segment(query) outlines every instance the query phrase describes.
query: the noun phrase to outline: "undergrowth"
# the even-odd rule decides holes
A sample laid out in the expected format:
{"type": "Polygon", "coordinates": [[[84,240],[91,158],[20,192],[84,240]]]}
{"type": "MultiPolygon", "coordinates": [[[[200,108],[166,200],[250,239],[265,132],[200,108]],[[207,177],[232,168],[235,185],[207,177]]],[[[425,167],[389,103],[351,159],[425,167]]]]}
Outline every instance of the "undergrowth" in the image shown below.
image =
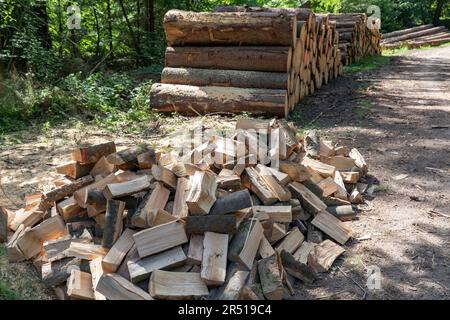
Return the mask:
{"type": "Polygon", "coordinates": [[[389,64],[390,60],[391,59],[387,56],[381,56],[373,55],[375,56],[371,56],[361,59],[360,61],[344,67],[344,73],[349,74],[364,72],[380,68],[382,66],[389,64]]]}

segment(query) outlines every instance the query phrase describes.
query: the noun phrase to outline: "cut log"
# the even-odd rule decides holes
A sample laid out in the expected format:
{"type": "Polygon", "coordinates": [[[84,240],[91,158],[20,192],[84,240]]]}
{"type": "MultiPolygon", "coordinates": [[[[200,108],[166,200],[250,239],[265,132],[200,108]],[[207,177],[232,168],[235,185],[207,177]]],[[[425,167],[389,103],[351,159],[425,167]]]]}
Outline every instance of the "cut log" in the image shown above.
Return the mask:
{"type": "Polygon", "coordinates": [[[107,205],[105,219],[105,224],[103,232],[102,245],[105,248],[112,248],[121,235],[123,228],[123,214],[125,206],[125,203],[117,200],[108,200],[107,205]]]}
{"type": "Polygon", "coordinates": [[[351,158],[342,156],[333,156],[335,157],[330,157],[325,159],[324,162],[334,167],[338,170],[343,171],[350,171],[355,165],[355,160],[351,158]]]}
{"type": "Polygon", "coordinates": [[[288,183],[292,181],[291,177],[287,174],[283,172],[279,171],[274,168],[268,167],[268,169],[279,183],[283,186],[287,185],[288,183]]]}
{"type": "Polygon", "coordinates": [[[293,17],[281,14],[265,12],[263,13],[198,13],[175,10],[168,11],[164,18],[164,27],[167,41],[169,45],[179,45],[183,46],[188,45],[254,45],[275,46],[279,45],[294,46],[297,34],[297,26],[296,17],[293,17]]]}
{"type": "Polygon", "coordinates": [[[171,222],[178,220],[178,219],[168,212],[164,210],[160,209],[153,209],[147,217],[147,226],[152,227],[171,222]]]}
{"type": "Polygon", "coordinates": [[[113,153],[107,156],[107,161],[112,164],[113,164],[120,169],[125,170],[139,170],[138,156],[141,154],[150,152],[153,154],[155,154],[154,150],[150,146],[146,144],[141,144],[120,151],[115,153],[113,153]]]}
{"type": "Polygon", "coordinates": [[[69,277],[70,277],[72,269],[79,269],[81,265],[81,259],[77,258],[67,258],[52,262],[48,262],[42,265],[41,272],[42,281],[46,287],[52,287],[60,285],[66,282],[69,277]]]}
{"type": "Polygon", "coordinates": [[[292,254],[288,253],[288,252],[283,250],[280,255],[281,255],[282,264],[287,273],[292,276],[303,281],[303,282],[312,284],[317,277],[313,269],[305,264],[299,263],[301,262],[296,261],[292,254]]]}
{"type": "Polygon", "coordinates": [[[127,262],[128,269],[130,276],[130,278],[133,283],[137,283],[149,278],[151,273],[157,270],[180,266],[186,262],[186,256],[181,247],[179,246],[172,249],[147,257],[143,259],[139,259],[131,260],[127,262]]]}
{"type": "Polygon", "coordinates": [[[112,153],[116,152],[116,147],[114,142],[109,142],[105,143],[91,146],[82,146],[72,151],[72,160],[82,163],[95,163],[103,156],[107,156],[112,153]]]}
{"type": "Polygon", "coordinates": [[[334,262],[339,256],[345,252],[345,249],[333,242],[329,240],[325,240],[320,244],[314,247],[311,251],[308,257],[308,265],[312,267],[316,272],[327,272],[334,262]]]}
{"type": "Polygon", "coordinates": [[[151,104],[153,109],[159,112],[176,112],[186,115],[194,115],[218,112],[233,113],[248,112],[254,114],[263,114],[267,116],[276,116],[285,117],[288,111],[287,104],[287,95],[285,90],[273,89],[262,89],[222,87],[202,87],[181,85],[163,84],[153,84],[151,91],[151,104]]]}
{"type": "Polygon", "coordinates": [[[143,176],[133,180],[125,182],[112,184],[108,184],[103,191],[103,193],[106,199],[116,199],[128,196],[150,189],[151,184],[149,176],[143,176]]]}
{"type": "Polygon", "coordinates": [[[275,222],[284,223],[288,223],[292,222],[292,206],[281,206],[275,205],[277,206],[252,206],[253,216],[261,221],[269,219],[275,222]]]}
{"type": "Polygon", "coordinates": [[[94,292],[92,286],[92,278],[90,274],[79,270],[71,270],[71,274],[67,282],[67,293],[69,297],[82,300],[95,300],[94,292]]]}
{"type": "Polygon", "coordinates": [[[186,218],[186,232],[189,234],[202,234],[206,232],[211,232],[227,234],[231,235],[237,233],[237,221],[236,216],[232,215],[209,215],[205,216],[190,216],[186,218]]]}
{"type": "Polygon", "coordinates": [[[151,169],[154,164],[156,164],[157,160],[156,158],[156,154],[154,150],[153,150],[142,153],[137,156],[138,164],[138,165],[141,170],[150,169],[151,169]]]}
{"type": "Polygon", "coordinates": [[[94,294],[95,300],[106,300],[106,297],[102,294],[97,291],[96,290],[97,285],[100,280],[100,279],[104,273],[102,266],[102,258],[97,258],[89,262],[89,267],[91,275],[92,283],[92,287],[94,291],[94,294]]]}
{"type": "Polygon", "coordinates": [[[291,254],[295,252],[300,246],[303,242],[304,241],[304,237],[303,235],[297,227],[294,227],[290,232],[274,250],[278,251],[280,254],[283,250],[288,252],[291,254]]]}
{"type": "Polygon", "coordinates": [[[424,25],[416,27],[405,29],[388,33],[383,33],[382,38],[384,39],[382,40],[387,39],[395,37],[400,36],[407,34],[425,30],[433,28],[435,26],[432,24],[427,24],[429,25],[424,25]]]}
{"type": "Polygon", "coordinates": [[[179,67],[190,68],[230,70],[257,71],[287,73],[289,72],[292,64],[292,49],[289,47],[168,47],[166,50],[165,61],[166,67],[181,68],[179,67]]]}
{"type": "Polygon", "coordinates": [[[155,179],[174,189],[177,187],[177,176],[170,170],[165,167],[158,165],[153,165],[151,171],[152,169],[152,174],[155,179]]]}
{"type": "Polygon", "coordinates": [[[292,197],[291,193],[278,183],[274,177],[273,176],[271,172],[267,167],[260,164],[256,165],[256,169],[261,177],[272,192],[278,199],[280,201],[289,201],[292,197]]]}
{"type": "Polygon", "coordinates": [[[332,166],[313,159],[305,157],[302,163],[305,166],[312,169],[314,171],[318,173],[324,177],[334,177],[335,172],[336,168],[332,166]]]}
{"type": "Polygon", "coordinates": [[[345,205],[343,206],[335,206],[329,207],[328,206],[327,211],[342,221],[350,221],[355,219],[357,214],[356,210],[350,205],[345,205]]]}
{"type": "Polygon", "coordinates": [[[357,149],[353,148],[350,153],[349,155],[352,159],[356,160],[355,161],[356,166],[362,169],[364,174],[366,174],[368,171],[368,166],[364,158],[361,154],[357,149]]]}
{"type": "Polygon", "coordinates": [[[104,295],[108,300],[153,300],[151,296],[146,292],[133,284],[124,278],[117,274],[104,274],[100,279],[97,285],[96,290],[100,293],[104,295]]]}
{"type": "Polygon", "coordinates": [[[203,248],[204,234],[200,235],[192,234],[190,237],[189,247],[187,257],[187,264],[190,265],[201,265],[203,257],[203,248]]]}
{"type": "Polygon", "coordinates": [[[294,259],[299,262],[306,265],[308,261],[308,258],[309,254],[317,244],[304,241],[300,247],[293,255],[294,259]]]}
{"type": "Polygon", "coordinates": [[[276,243],[277,242],[286,236],[286,229],[284,225],[279,223],[273,223],[270,230],[270,235],[268,238],[269,242],[272,244],[276,243]]]}
{"type": "Polygon", "coordinates": [[[237,262],[242,264],[249,270],[251,270],[252,266],[258,250],[261,239],[263,235],[263,228],[261,224],[258,220],[254,219],[249,219],[241,225],[239,231],[233,238],[230,244],[228,254],[228,258],[230,261],[237,262]]]}
{"type": "Polygon", "coordinates": [[[187,206],[189,207],[189,211],[191,215],[205,215],[209,213],[216,200],[216,196],[215,196],[217,185],[216,180],[213,174],[208,172],[201,172],[197,171],[190,179],[190,187],[191,187],[186,199],[187,206]]]}
{"type": "Polygon", "coordinates": [[[177,184],[174,202],[173,211],[173,216],[177,217],[178,218],[183,218],[187,217],[189,213],[189,209],[186,203],[187,193],[188,195],[189,189],[189,180],[185,178],[179,178],[177,182],[177,184]]]}
{"type": "Polygon", "coordinates": [[[68,257],[75,257],[90,261],[99,257],[103,258],[107,254],[108,250],[99,245],[88,243],[83,243],[71,242],[69,248],[65,250],[64,254],[68,257]]]}
{"type": "Polygon", "coordinates": [[[204,236],[203,248],[203,256],[201,268],[201,279],[209,286],[217,286],[221,285],[225,282],[227,262],[228,242],[229,236],[225,234],[221,234],[212,232],[206,232],[204,236]]]}
{"type": "Polygon", "coordinates": [[[89,174],[94,165],[95,164],[80,164],[79,162],[75,161],[70,161],[70,162],[57,166],[56,169],[57,173],[62,174],[69,177],[73,179],[78,179],[89,174]]]}
{"type": "Polygon", "coordinates": [[[78,191],[94,182],[94,178],[90,175],[81,178],[71,183],[54,189],[46,193],[44,193],[42,203],[41,201],[40,209],[44,211],[52,207],[56,202],[60,201],[65,198],[73,195],[78,191]]]}
{"type": "Polygon", "coordinates": [[[90,175],[94,177],[101,176],[101,177],[105,177],[109,175],[114,172],[115,167],[114,164],[110,164],[107,160],[105,156],[102,156],[97,162],[90,172],[90,175]]]}
{"type": "Polygon", "coordinates": [[[141,202],[131,220],[133,226],[141,228],[148,228],[148,221],[152,219],[151,215],[153,210],[158,209],[164,209],[166,205],[170,195],[170,190],[164,187],[162,183],[157,183],[153,191],[147,194],[141,202]]]}
{"type": "Polygon", "coordinates": [[[343,223],[337,218],[325,211],[323,211],[316,216],[311,223],[329,236],[333,239],[339,243],[343,245],[347,242],[352,235],[352,230],[343,223]]]}
{"type": "Polygon", "coordinates": [[[108,252],[104,257],[102,261],[102,267],[106,272],[113,273],[117,271],[124,259],[127,254],[130,250],[134,244],[133,236],[136,232],[130,229],[126,229],[108,252]]]}
{"type": "Polygon", "coordinates": [[[327,177],[329,178],[324,179],[317,184],[320,189],[322,189],[323,193],[322,192],[322,197],[327,197],[337,192],[340,186],[337,184],[336,183],[332,177],[327,177]]]}
{"type": "Polygon", "coordinates": [[[278,263],[277,257],[274,255],[258,262],[258,270],[264,296],[269,300],[281,300],[283,297],[283,287],[280,267],[278,263]]]}
{"type": "Polygon", "coordinates": [[[359,181],[360,177],[360,173],[358,172],[340,172],[341,175],[344,183],[351,184],[355,184],[359,181]]]}
{"type": "Polygon", "coordinates": [[[249,167],[245,169],[246,174],[244,184],[245,186],[258,196],[258,198],[262,201],[264,205],[269,205],[273,204],[278,201],[277,197],[262,178],[258,171],[254,168],[249,167]]]}
{"type": "Polygon", "coordinates": [[[296,195],[305,209],[306,210],[313,214],[316,214],[327,209],[327,205],[320,200],[316,195],[303,185],[297,182],[294,182],[289,185],[294,195],[296,195]]]}
{"type": "Polygon", "coordinates": [[[279,171],[288,175],[293,181],[302,182],[310,178],[312,176],[311,175],[306,168],[302,165],[297,163],[285,161],[281,161],[279,164],[279,171]]]}
{"type": "Polygon", "coordinates": [[[251,207],[252,205],[251,195],[247,189],[235,192],[228,195],[222,198],[217,199],[211,209],[209,213],[211,215],[221,215],[234,212],[251,207]]]}
{"type": "Polygon", "coordinates": [[[239,300],[240,298],[241,293],[242,289],[244,286],[249,275],[249,271],[236,270],[235,271],[230,278],[226,284],[225,288],[224,288],[222,293],[218,296],[217,300],[239,300]]]}
{"type": "Polygon", "coordinates": [[[259,246],[258,252],[262,259],[264,259],[272,256],[275,255],[275,251],[265,236],[266,235],[263,235],[259,246]]]}
{"type": "Polygon", "coordinates": [[[133,235],[134,240],[136,244],[139,255],[142,258],[146,257],[188,242],[188,239],[183,225],[179,222],[175,221],[148,229],[139,232],[133,235]]]}
{"type": "Polygon", "coordinates": [[[224,87],[248,88],[271,89],[286,89],[288,86],[289,77],[284,73],[235,70],[218,70],[206,69],[184,68],[165,68],[161,75],[161,83],[197,86],[201,87],[205,86],[224,87]]]}
{"type": "Polygon", "coordinates": [[[206,297],[209,293],[207,286],[202,280],[199,273],[193,272],[172,272],[160,270],[155,270],[150,277],[149,290],[151,296],[156,299],[183,300],[206,297]]]}
{"type": "Polygon", "coordinates": [[[56,207],[59,214],[63,219],[66,223],[74,222],[79,221],[86,220],[88,217],[87,211],[79,206],[74,197],[73,196],[71,197],[66,199],[58,203],[57,203],[56,207]]]}

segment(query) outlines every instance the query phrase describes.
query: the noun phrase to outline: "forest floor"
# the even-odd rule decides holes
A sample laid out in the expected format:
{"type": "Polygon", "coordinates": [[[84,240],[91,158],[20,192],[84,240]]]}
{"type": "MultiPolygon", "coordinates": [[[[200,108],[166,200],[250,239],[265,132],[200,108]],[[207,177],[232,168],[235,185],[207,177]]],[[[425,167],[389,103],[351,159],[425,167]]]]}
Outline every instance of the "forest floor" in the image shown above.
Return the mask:
{"type": "MultiPolygon", "coordinates": [[[[365,157],[370,167],[370,172],[380,183],[376,193],[361,206],[362,212],[358,220],[347,223],[354,229],[356,238],[365,237],[364,241],[354,240],[346,246],[347,251],[335,264],[329,274],[325,274],[312,286],[299,285],[295,299],[450,299],[450,46],[426,50],[409,51],[391,58],[391,63],[374,71],[346,75],[319,90],[315,95],[307,98],[299,105],[291,118],[299,128],[316,128],[321,130],[322,135],[340,144],[358,148],[365,157]],[[381,289],[369,289],[367,272],[375,267],[381,271],[381,289]]],[[[19,207],[25,194],[47,190],[55,179],[54,166],[68,159],[71,149],[76,141],[95,142],[115,140],[120,148],[143,141],[161,145],[163,138],[181,127],[192,128],[196,123],[213,128],[233,128],[234,119],[212,116],[187,120],[180,117],[152,123],[142,136],[103,132],[94,127],[73,128],[69,124],[37,136],[32,132],[22,135],[20,144],[0,146],[0,205],[13,209],[19,207]]],[[[40,283],[39,275],[30,263],[8,264],[4,247],[0,246],[0,298],[52,299],[54,294],[40,283]]]]}

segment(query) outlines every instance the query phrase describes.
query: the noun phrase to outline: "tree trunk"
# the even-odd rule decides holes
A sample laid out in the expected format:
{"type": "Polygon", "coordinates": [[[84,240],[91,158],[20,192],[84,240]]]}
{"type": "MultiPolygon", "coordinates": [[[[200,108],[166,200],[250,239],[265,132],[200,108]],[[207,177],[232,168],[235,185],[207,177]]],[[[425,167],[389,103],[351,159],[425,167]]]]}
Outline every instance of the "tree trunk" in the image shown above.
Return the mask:
{"type": "Polygon", "coordinates": [[[288,15],[268,12],[256,13],[195,13],[176,10],[171,10],[164,16],[164,27],[168,44],[172,46],[197,45],[233,45],[290,46],[295,47],[296,43],[297,28],[296,17],[288,15]]]}
{"type": "Polygon", "coordinates": [[[152,87],[150,97],[152,108],[159,112],[176,112],[187,115],[196,115],[216,112],[219,113],[236,113],[247,112],[260,115],[286,117],[288,99],[286,90],[226,88],[220,87],[200,87],[180,85],[160,84],[154,84],[152,87]]]}
{"type": "Polygon", "coordinates": [[[93,14],[94,16],[95,26],[97,34],[96,45],[96,57],[98,58],[100,55],[100,49],[101,51],[100,45],[101,39],[100,28],[98,18],[97,11],[95,7],[92,7],[93,14]]]}
{"type": "Polygon", "coordinates": [[[41,2],[36,2],[35,9],[36,16],[38,17],[39,21],[38,31],[37,29],[39,39],[41,42],[44,48],[49,49],[51,49],[52,46],[51,39],[49,32],[48,20],[47,7],[47,2],[41,2]]]}
{"type": "Polygon", "coordinates": [[[447,0],[438,0],[437,2],[436,9],[434,13],[433,23],[436,25],[438,25],[440,22],[440,18],[442,14],[444,7],[444,5],[447,0]]]}
{"type": "Polygon", "coordinates": [[[140,60],[142,56],[139,44],[137,41],[137,38],[134,31],[131,23],[129,19],[124,5],[123,0],[118,0],[119,3],[124,17],[126,21],[127,26],[130,33],[135,50],[138,57],[138,60],[140,60]]]}
{"type": "Polygon", "coordinates": [[[290,71],[292,59],[292,49],[289,47],[168,47],[166,50],[166,67],[182,67],[212,69],[235,70],[259,71],[274,72],[282,72],[286,73],[290,71]]]}
{"type": "Polygon", "coordinates": [[[219,70],[184,68],[165,68],[162,73],[161,78],[161,83],[189,85],[198,86],[214,86],[227,87],[250,88],[283,89],[287,89],[288,85],[289,77],[287,73],[262,72],[252,71],[219,70]]]}
{"type": "Polygon", "coordinates": [[[107,0],[107,12],[108,28],[109,46],[109,48],[111,59],[114,59],[113,46],[113,40],[112,23],[111,8],[111,4],[110,0],[107,0]]]}

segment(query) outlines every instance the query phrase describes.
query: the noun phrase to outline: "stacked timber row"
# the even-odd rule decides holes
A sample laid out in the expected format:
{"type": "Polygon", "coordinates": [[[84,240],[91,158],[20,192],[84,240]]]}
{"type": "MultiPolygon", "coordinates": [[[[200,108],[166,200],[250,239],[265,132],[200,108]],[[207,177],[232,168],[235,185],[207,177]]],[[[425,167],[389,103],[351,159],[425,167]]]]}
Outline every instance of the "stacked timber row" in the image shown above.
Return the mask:
{"type": "Polygon", "coordinates": [[[292,77],[294,51],[297,44],[297,20],[295,16],[276,12],[261,12],[199,13],[171,10],[164,16],[164,25],[168,47],[166,51],[166,67],[162,74],[162,83],[153,85],[151,91],[151,104],[153,109],[160,112],[176,112],[189,115],[196,115],[210,113],[238,113],[245,112],[270,116],[285,117],[296,101],[292,99],[290,87],[296,88],[296,78],[292,77]]]}
{"type": "Polygon", "coordinates": [[[432,45],[440,45],[447,42],[450,42],[450,33],[448,29],[444,27],[436,27],[430,24],[398,31],[397,31],[383,35],[382,43],[382,47],[388,49],[393,49],[402,47],[415,48],[423,46],[432,45]]]}
{"type": "Polygon", "coordinates": [[[342,64],[346,65],[351,64],[360,60],[361,58],[372,55],[377,55],[381,54],[381,48],[380,44],[381,40],[381,34],[374,24],[374,28],[369,28],[367,16],[366,14],[354,13],[343,13],[341,14],[328,14],[327,16],[331,23],[336,25],[336,29],[339,33],[339,48],[341,51],[342,64]]]}

